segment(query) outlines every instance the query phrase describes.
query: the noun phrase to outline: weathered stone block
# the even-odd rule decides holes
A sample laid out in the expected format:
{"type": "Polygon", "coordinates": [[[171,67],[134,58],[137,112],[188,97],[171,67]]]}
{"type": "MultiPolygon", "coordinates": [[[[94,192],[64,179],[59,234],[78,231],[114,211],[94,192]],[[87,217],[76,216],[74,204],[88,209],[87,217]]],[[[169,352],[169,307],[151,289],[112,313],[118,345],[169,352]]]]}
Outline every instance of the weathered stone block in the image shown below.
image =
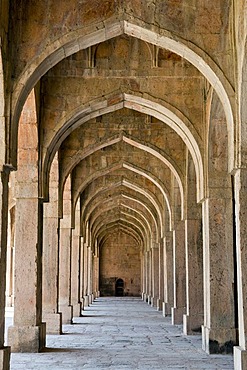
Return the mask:
{"type": "Polygon", "coordinates": [[[17,326],[13,326],[9,327],[8,334],[8,342],[11,347],[11,352],[38,352],[45,347],[45,343],[46,327],[44,322],[39,326],[27,326],[23,327],[17,326]]]}

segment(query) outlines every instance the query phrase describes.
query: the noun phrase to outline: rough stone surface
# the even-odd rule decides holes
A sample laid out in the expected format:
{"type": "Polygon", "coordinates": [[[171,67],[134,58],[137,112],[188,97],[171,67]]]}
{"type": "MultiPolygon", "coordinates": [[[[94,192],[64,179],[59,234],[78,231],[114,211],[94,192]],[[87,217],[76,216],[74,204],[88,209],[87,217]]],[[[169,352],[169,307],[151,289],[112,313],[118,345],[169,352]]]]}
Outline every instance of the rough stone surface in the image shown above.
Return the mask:
{"type": "MultiPolygon", "coordinates": [[[[247,89],[246,0],[220,0],[216,2],[201,0],[69,0],[47,0],[39,1],[0,0],[0,216],[0,316],[0,352],[4,346],[4,311],[5,293],[8,305],[15,304],[14,319],[9,338],[14,350],[39,350],[44,344],[45,332],[42,317],[47,319],[47,328],[59,332],[61,323],[72,323],[72,316],[80,316],[82,304],[87,309],[100,294],[140,295],[151,306],[156,306],[175,324],[184,322],[184,332],[190,334],[202,327],[202,345],[207,352],[228,353],[234,345],[240,346],[235,351],[235,366],[245,367],[247,278],[246,257],[246,182],[247,124],[246,93],[247,89]],[[16,175],[6,176],[10,170],[17,170],[16,175]],[[117,288],[115,284],[118,278],[124,279],[117,288]]],[[[146,367],[155,366],[148,355],[146,367]]],[[[100,364],[104,366],[104,353],[100,364]]],[[[152,360],[159,359],[160,352],[152,360]]]]}

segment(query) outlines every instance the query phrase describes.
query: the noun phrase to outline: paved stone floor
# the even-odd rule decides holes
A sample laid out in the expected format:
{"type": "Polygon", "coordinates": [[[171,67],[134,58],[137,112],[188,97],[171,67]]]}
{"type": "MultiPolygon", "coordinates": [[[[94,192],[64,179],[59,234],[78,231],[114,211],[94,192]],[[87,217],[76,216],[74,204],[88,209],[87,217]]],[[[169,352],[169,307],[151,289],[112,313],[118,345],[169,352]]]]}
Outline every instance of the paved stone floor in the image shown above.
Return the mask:
{"type": "Polygon", "coordinates": [[[184,336],[181,332],[181,327],[170,325],[170,318],[164,318],[162,314],[138,298],[99,298],[83,312],[83,317],[75,319],[73,325],[64,325],[64,334],[60,336],[52,335],[47,335],[47,352],[36,354],[11,354],[11,370],[22,370],[37,369],[41,370],[76,369],[111,369],[118,370],[125,369],[129,370],[136,369],[146,370],[157,369],[167,369],[174,370],[189,369],[200,370],[204,369],[217,370],[233,369],[233,356],[215,355],[210,356],[201,350],[201,340],[199,336],[184,336]]]}

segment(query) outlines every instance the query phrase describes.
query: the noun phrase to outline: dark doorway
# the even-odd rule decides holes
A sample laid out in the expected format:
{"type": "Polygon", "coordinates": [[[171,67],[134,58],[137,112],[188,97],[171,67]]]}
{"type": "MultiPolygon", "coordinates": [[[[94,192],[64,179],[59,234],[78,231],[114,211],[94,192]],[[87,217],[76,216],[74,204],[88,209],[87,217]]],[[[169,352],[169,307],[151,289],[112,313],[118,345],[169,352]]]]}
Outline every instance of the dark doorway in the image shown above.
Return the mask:
{"type": "Polygon", "coordinates": [[[118,296],[123,296],[124,294],[124,281],[120,278],[116,280],[115,287],[115,295],[118,296]]]}

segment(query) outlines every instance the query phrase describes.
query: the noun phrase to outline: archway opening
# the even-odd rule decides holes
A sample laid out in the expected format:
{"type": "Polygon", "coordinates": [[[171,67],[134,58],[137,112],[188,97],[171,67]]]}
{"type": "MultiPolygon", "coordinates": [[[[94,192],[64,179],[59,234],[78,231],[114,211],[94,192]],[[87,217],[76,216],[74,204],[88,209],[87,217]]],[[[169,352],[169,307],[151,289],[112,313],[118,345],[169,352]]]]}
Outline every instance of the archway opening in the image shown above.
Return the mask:
{"type": "Polygon", "coordinates": [[[117,297],[121,297],[124,296],[124,283],[123,279],[119,278],[116,280],[115,287],[115,294],[117,297]]]}

